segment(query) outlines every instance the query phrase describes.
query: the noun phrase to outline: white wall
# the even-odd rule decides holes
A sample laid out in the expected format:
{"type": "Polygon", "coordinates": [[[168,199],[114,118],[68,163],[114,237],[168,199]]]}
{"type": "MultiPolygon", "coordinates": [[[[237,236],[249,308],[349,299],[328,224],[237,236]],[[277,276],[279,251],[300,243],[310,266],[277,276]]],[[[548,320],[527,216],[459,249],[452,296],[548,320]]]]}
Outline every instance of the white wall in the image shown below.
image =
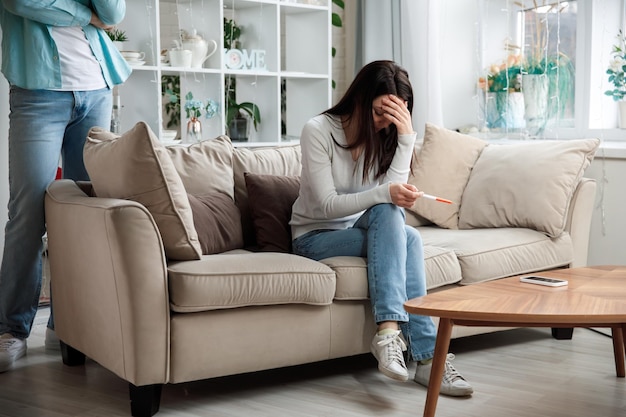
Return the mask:
{"type": "Polygon", "coordinates": [[[588,265],[600,265],[617,264],[622,265],[626,263],[626,217],[624,207],[626,207],[626,195],[623,184],[626,177],[626,159],[602,158],[602,148],[586,172],[585,176],[596,180],[597,184],[596,202],[593,215],[591,228],[590,245],[588,256],[588,265]]]}

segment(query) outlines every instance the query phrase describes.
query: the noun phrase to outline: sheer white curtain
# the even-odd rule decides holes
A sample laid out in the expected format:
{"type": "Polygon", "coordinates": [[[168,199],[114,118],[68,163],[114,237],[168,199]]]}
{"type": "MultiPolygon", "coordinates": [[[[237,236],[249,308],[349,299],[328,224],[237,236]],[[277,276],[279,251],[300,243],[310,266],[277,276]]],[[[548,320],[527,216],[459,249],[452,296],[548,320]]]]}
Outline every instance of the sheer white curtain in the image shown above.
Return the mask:
{"type": "Polygon", "coordinates": [[[413,115],[414,128],[418,133],[419,137],[423,137],[423,130],[426,121],[443,127],[443,118],[441,84],[440,50],[439,9],[438,0],[426,0],[422,1],[406,0],[401,0],[401,58],[400,62],[409,72],[414,90],[415,100],[413,115]]]}
{"type": "Polygon", "coordinates": [[[379,59],[393,59],[408,70],[414,90],[415,100],[413,112],[413,122],[419,138],[423,136],[425,122],[443,125],[439,46],[439,9],[437,0],[393,0],[389,1],[371,0],[357,0],[356,15],[356,25],[355,72],[368,62],[379,59]]]}

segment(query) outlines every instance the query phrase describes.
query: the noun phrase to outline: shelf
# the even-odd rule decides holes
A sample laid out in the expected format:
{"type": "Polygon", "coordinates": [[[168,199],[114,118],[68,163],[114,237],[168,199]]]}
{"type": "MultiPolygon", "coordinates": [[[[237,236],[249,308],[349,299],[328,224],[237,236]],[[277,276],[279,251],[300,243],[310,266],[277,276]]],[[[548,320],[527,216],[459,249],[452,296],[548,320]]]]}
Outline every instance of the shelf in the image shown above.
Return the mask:
{"type": "Polygon", "coordinates": [[[298,138],[307,120],[330,107],[332,96],[330,41],[331,21],[330,0],[302,0],[298,2],[281,0],[164,0],[147,0],[143,2],[127,2],[126,20],[118,26],[130,37],[123,50],[144,51],[146,64],[132,67],[133,72],[127,82],[119,88],[121,103],[121,129],[127,130],[140,120],[145,121],[160,138],[161,131],[173,129],[165,126],[171,117],[164,110],[171,97],[161,95],[163,76],[170,82],[174,76],[180,90],[180,114],[175,117],[182,135],[184,135],[187,121],[184,107],[186,94],[192,92],[194,99],[206,102],[209,98],[219,103],[219,113],[211,119],[201,118],[204,140],[227,133],[224,101],[226,79],[233,76],[236,81],[236,102],[253,102],[260,109],[261,121],[256,131],[252,126],[248,142],[233,142],[238,146],[269,146],[284,142],[293,143],[292,138],[298,138]],[[217,41],[218,50],[203,63],[201,68],[173,67],[161,63],[162,52],[171,49],[177,40],[181,45],[180,31],[195,32],[204,39],[217,41]],[[223,20],[233,18],[242,29],[240,49],[227,55],[224,47],[223,20]],[[234,54],[240,54],[234,61],[225,61],[234,54]]]}

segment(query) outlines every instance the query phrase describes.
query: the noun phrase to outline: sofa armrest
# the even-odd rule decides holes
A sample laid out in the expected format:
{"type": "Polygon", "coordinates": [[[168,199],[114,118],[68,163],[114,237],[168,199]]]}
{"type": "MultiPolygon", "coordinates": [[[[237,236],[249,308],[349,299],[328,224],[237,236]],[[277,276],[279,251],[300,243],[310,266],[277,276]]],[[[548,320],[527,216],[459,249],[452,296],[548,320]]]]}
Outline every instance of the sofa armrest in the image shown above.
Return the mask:
{"type": "Polygon", "coordinates": [[[565,230],[570,234],[573,245],[574,258],[569,266],[576,267],[587,266],[587,261],[591,223],[596,190],[596,184],[595,180],[587,178],[582,178],[573,194],[566,223],[565,230]]]}
{"type": "Polygon", "coordinates": [[[138,386],[167,382],[169,378],[169,303],[166,261],[163,246],[158,229],[152,217],[145,207],[132,201],[87,196],[75,182],[70,180],[60,180],[52,182],[46,192],[45,207],[48,235],[48,245],[55,328],[60,339],[124,379],[138,386]]]}

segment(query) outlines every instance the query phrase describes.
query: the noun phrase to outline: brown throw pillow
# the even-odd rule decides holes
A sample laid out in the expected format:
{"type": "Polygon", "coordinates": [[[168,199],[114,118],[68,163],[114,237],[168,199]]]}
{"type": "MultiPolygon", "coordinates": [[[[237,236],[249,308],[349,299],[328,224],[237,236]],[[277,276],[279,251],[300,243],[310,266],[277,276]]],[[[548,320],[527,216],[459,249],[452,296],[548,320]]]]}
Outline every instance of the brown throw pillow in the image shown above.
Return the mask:
{"type": "Polygon", "coordinates": [[[193,219],[203,255],[219,253],[243,247],[243,237],[239,210],[231,198],[223,193],[219,192],[215,192],[208,195],[200,196],[196,196],[188,194],[189,201],[193,215],[193,219]]]}
{"type": "Polygon", "coordinates": [[[300,176],[285,176],[245,173],[244,176],[249,199],[249,205],[255,231],[258,246],[261,251],[284,252],[291,252],[292,237],[289,222],[291,218],[292,206],[299,194],[300,176]]]}

